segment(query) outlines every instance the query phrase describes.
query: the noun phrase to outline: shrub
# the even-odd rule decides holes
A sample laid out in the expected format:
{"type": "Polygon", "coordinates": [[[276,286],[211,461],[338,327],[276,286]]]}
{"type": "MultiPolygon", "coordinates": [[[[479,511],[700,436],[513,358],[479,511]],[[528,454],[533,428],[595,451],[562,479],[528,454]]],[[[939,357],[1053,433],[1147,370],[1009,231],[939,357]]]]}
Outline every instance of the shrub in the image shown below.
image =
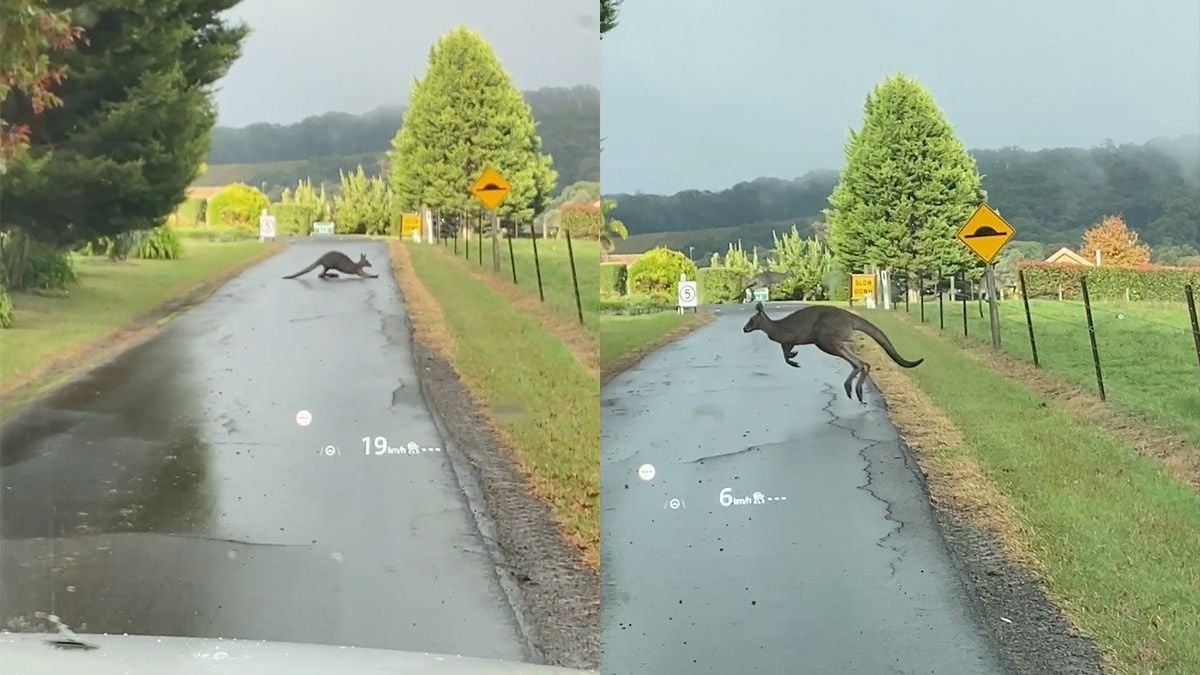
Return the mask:
{"type": "Polygon", "coordinates": [[[627,287],[628,267],[623,263],[602,263],[600,266],[600,292],[602,296],[611,295],[624,296],[627,292],[627,287]]]}
{"type": "Polygon", "coordinates": [[[711,267],[698,270],[697,274],[699,294],[703,303],[722,303],[739,301],[742,288],[743,274],[740,270],[724,267],[711,267]]]}
{"type": "Polygon", "coordinates": [[[303,236],[308,234],[311,230],[312,223],[316,221],[320,208],[314,204],[290,202],[292,203],[275,203],[269,209],[276,219],[276,234],[280,236],[303,236]]]}
{"type": "Polygon", "coordinates": [[[634,295],[614,296],[602,297],[600,301],[600,312],[612,314],[638,314],[669,310],[675,309],[674,300],[669,301],[656,297],[634,295]]]}
{"type": "Polygon", "coordinates": [[[41,243],[35,243],[31,246],[25,262],[22,277],[19,281],[18,288],[50,290],[64,290],[78,281],[70,253],[41,243]]]}
{"type": "Polygon", "coordinates": [[[570,232],[573,238],[596,238],[600,235],[601,223],[601,211],[599,207],[589,203],[566,203],[559,207],[560,215],[560,228],[570,232]]]}
{"type": "Polygon", "coordinates": [[[680,252],[668,249],[660,246],[645,253],[628,269],[629,287],[631,293],[652,296],[673,301],[676,296],[677,284],[682,273],[689,279],[696,279],[696,265],[680,252]]]}
{"type": "Polygon", "coordinates": [[[207,204],[206,200],[202,198],[192,197],[188,197],[177,208],[174,215],[174,224],[187,227],[193,227],[204,223],[207,204]]]}
{"type": "Polygon", "coordinates": [[[10,296],[7,290],[4,286],[0,285],[0,328],[6,329],[12,327],[14,322],[13,304],[10,296]]]}
{"type": "Polygon", "coordinates": [[[182,244],[180,239],[173,230],[162,226],[140,233],[133,251],[134,257],[142,259],[175,260],[181,256],[182,250],[182,244]]]}
{"type": "Polygon", "coordinates": [[[1183,301],[1185,285],[1200,286],[1200,269],[1149,265],[1126,267],[1103,266],[1098,267],[1031,262],[1019,264],[1018,268],[1024,271],[1027,292],[1030,297],[1058,297],[1060,291],[1064,299],[1081,299],[1080,279],[1086,276],[1091,299],[1119,299],[1169,301],[1183,301]]]}
{"type": "Polygon", "coordinates": [[[236,183],[226,187],[207,201],[206,223],[211,226],[253,226],[257,231],[258,218],[262,210],[269,207],[269,201],[263,193],[256,189],[242,183],[236,183]]]}
{"type": "Polygon", "coordinates": [[[257,227],[244,226],[238,227],[220,227],[205,226],[193,228],[173,228],[176,235],[184,239],[198,239],[221,242],[226,242],[250,239],[256,239],[259,235],[257,227]]]}

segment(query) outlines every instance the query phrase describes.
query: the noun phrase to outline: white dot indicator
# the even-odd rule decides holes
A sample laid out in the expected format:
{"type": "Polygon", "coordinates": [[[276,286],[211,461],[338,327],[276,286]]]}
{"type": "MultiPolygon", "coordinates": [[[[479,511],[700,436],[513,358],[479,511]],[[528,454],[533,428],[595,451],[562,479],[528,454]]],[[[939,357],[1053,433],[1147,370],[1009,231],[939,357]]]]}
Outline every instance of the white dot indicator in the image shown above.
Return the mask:
{"type": "Polygon", "coordinates": [[[299,426],[305,427],[311,424],[312,416],[310,412],[306,410],[297,411],[295,418],[296,422],[299,426]]]}
{"type": "Polygon", "coordinates": [[[655,467],[651,464],[647,463],[638,467],[637,472],[638,477],[644,481],[648,481],[653,479],[656,473],[655,467]]]}

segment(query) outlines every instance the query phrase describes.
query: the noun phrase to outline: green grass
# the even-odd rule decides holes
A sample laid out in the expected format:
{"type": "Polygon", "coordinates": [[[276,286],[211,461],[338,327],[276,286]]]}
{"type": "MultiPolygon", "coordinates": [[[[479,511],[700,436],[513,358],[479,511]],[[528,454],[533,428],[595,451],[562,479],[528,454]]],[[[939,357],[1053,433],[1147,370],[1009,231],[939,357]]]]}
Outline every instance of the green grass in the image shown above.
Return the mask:
{"type": "Polygon", "coordinates": [[[905,372],[945,411],[964,434],[965,445],[942,451],[943,459],[969,454],[1009,500],[1032,533],[1030,545],[1045,567],[1050,592],[1063,603],[1079,626],[1115,658],[1120,672],[1189,675],[1200,672],[1200,550],[1200,494],[1172,479],[1155,461],[1142,456],[1101,431],[1046,406],[1025,389],[983,367],[941,339],[922,335],[911,323],[881,310],[863,310],[863,314],[887,332],[902,354],[927,357],[923,366],[905,372]]]}
{"type": "Polygon", "coordinates": [[[454,363],[472,391],[494,412],[493,417],[511,439],[524,466],[532,471],[535,491],[549,503],[558,522],[584,546],[593,562],[598,562],[599,532],[599,420],[597,379],[587,374],[566,345],[545,330],[534,317],[518,311],[503,297],[459,267],[446,264],[441,253],[426,245],[406,244],[415,271],[442,309],[447,327],[456,340],[454,363]]]}
{"type": "MultiPolygon", "coordinates": [[[[1092,307],[1099,355],[1108,400],[1151,421],[1154,425],[1187,435],[1191,442],[1200,445],[1200,370],[1186,305],[1130,302],[1095,302],[1092,307]]],[[[1041,367],[1071,383],[1092,391],[1098,391],[1083,304],[1079,301],[1030,300],[1030,306],[1041,367]]],[[[1002,349],[1016,357],[1032,361],[1026,320],[1020,299],[1000,302],[1002,349]]],[[[991,345],[987,303],[983,303],[981,318],[979,302],[967,301],[968,338],[991,345]]],[[[962,335],[962,303],[945,303],[945,329],[962,335]]],[[[937,298],[926,302],[926,324],[939,326],[937,298]]],[[[910,302],[909,316],[920,321],[919,306],[910,302]]]]}
{"type": "MultiPolygon", "coordinates": [[[[578,322],[578,314],[566,239],[539,239],[537,243],[543,290],[547,306],[567,320],[578,322]]],[[[575,266],[585,327],[594,334],[598,329],[599,302],[599,244],[594,240],[573,240],[571,244],[574,252],[575,266]]],[[[532,240],[528,238],[512,239],[518,286],[536,298],[538,294],[537,275],[532,240]]],[[[507,241],[501,240],[501,270],[499,276],[511,283],[512,269],[507,241]]],[[[483,269],[491,270],[491,243],[485,238],[483,244],[483,269]]],[[[470,242],[470,262],[478,266],[478,239],[472,238],[470,242]]],[[[463,240],[458,240],[458,256],[467,259],[463,240]]],[[[454,242],[450,239],[445,248],[453,252],[454,242]]]]}
{"type": "Polygon", "coordinates": [[[624,357],[635,354],[656,344],[673,331],[695,324],[698,320],[695,314],[680,315],[674,311],[637,315],[602,315],[600,319],[600,356],[601,368],[605,369],[624,357]]]}
{"type": "Polygon", "coordinates": [[[17,324],[13,328],[0,331],[0,349],[4,353],[0,363],[0,386],[35,371],[59,355],[97,339],[129,323],[140,315],[181,294],[196,284],[249,260],[263,251],[264,246],[255,241],[220,244],[193,240],[184,243],[183,257],[176,261],[136,260],[115,263],[99,257],[75,257],[80,284],[61,296],[13,293],[17,324]]]}

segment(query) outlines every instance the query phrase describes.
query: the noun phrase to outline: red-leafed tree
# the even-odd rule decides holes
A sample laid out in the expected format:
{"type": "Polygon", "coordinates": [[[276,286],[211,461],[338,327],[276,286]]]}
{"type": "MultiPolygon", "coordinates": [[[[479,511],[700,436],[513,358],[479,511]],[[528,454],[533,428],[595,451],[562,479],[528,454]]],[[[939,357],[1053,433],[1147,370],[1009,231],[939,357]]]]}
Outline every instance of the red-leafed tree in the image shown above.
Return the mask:
{"type": "Polygon", "coordinates": [[[1102,265],[1126,266],[1147,264],[1150,260],[1150,249],[1147,245],[1139,243],[1137,233],[1130,231],[1121,215],[1107,215],[1097,224],[1084,233],[1080,254],[1090,261],[1094,261],[1098,250],[1102,265]]]}
{"type": "Polygon", "coordinates": [[[29,127],[25,124],[10,124],[7,120],[22,109],[37,116],[48,108],[59,106],[62,102],[52,90],[65,78],[65,67],[51,62],[51,53],[68,49],[82,36],[82,29],[71,25],[68,11],[51,11],[43,0],[5,0],[0,5],[0,24],[3,30],[3,38],[0,42],[0,152],[5,162],[11,161],[29,143],[29,127]]]}

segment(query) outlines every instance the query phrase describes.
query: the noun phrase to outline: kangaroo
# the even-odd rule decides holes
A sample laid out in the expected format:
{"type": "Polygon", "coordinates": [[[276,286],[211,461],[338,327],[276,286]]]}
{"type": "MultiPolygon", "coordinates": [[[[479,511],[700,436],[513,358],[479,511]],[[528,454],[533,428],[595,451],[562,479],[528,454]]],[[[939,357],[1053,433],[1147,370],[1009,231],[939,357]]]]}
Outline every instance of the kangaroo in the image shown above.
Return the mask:
{"type": "Polygon", "coordinates": [[[767,316],[761,303],[756,303],[756,311],[743,328],[745,333],[761,330],[773,341],[781,344],[786,363],[794,367],[801,367],[793,360],[796,354],[795,346],[813,344],[827,354],[841,358],[852,366],[852,372],[843,384],[846,394],[850,399],[852,382],[859,402],[863,402],[863,382],[870,371],[870,365],[863,361],[851,348],[854,331],[861,331],[876,341],[894,362],[905,368],[913,368],[921,364],[924,359],[909,361],[900,356],[885,334],[875,325],[858,315],[843,309],[831,306],[811,306],[800,309],[779,320],[774,320],[767,316]]]}
{"type": "Polygon", "coordinates": [[[757,286],[769,286],[783,281],[786,277],[785,273],[774,271],[760,271],[750,278],[749,284],[742,289],[740,295],[745,298],[746,291],[757,286]]]}
{"type": "Polygon", "coordinates": [[[377,278],[378,275],[369,274],[363,271],[365,268],[373,266],[362,253],[357,263],[340,251],[329,251],[318,258],[314,263],[291,275],[282,278],[287,279],[294,279],[320,266],[324,269],[318,276],[322,278],[336,277],[338,275],[330,272],[330,269],[366,278],[377,278]]]}

